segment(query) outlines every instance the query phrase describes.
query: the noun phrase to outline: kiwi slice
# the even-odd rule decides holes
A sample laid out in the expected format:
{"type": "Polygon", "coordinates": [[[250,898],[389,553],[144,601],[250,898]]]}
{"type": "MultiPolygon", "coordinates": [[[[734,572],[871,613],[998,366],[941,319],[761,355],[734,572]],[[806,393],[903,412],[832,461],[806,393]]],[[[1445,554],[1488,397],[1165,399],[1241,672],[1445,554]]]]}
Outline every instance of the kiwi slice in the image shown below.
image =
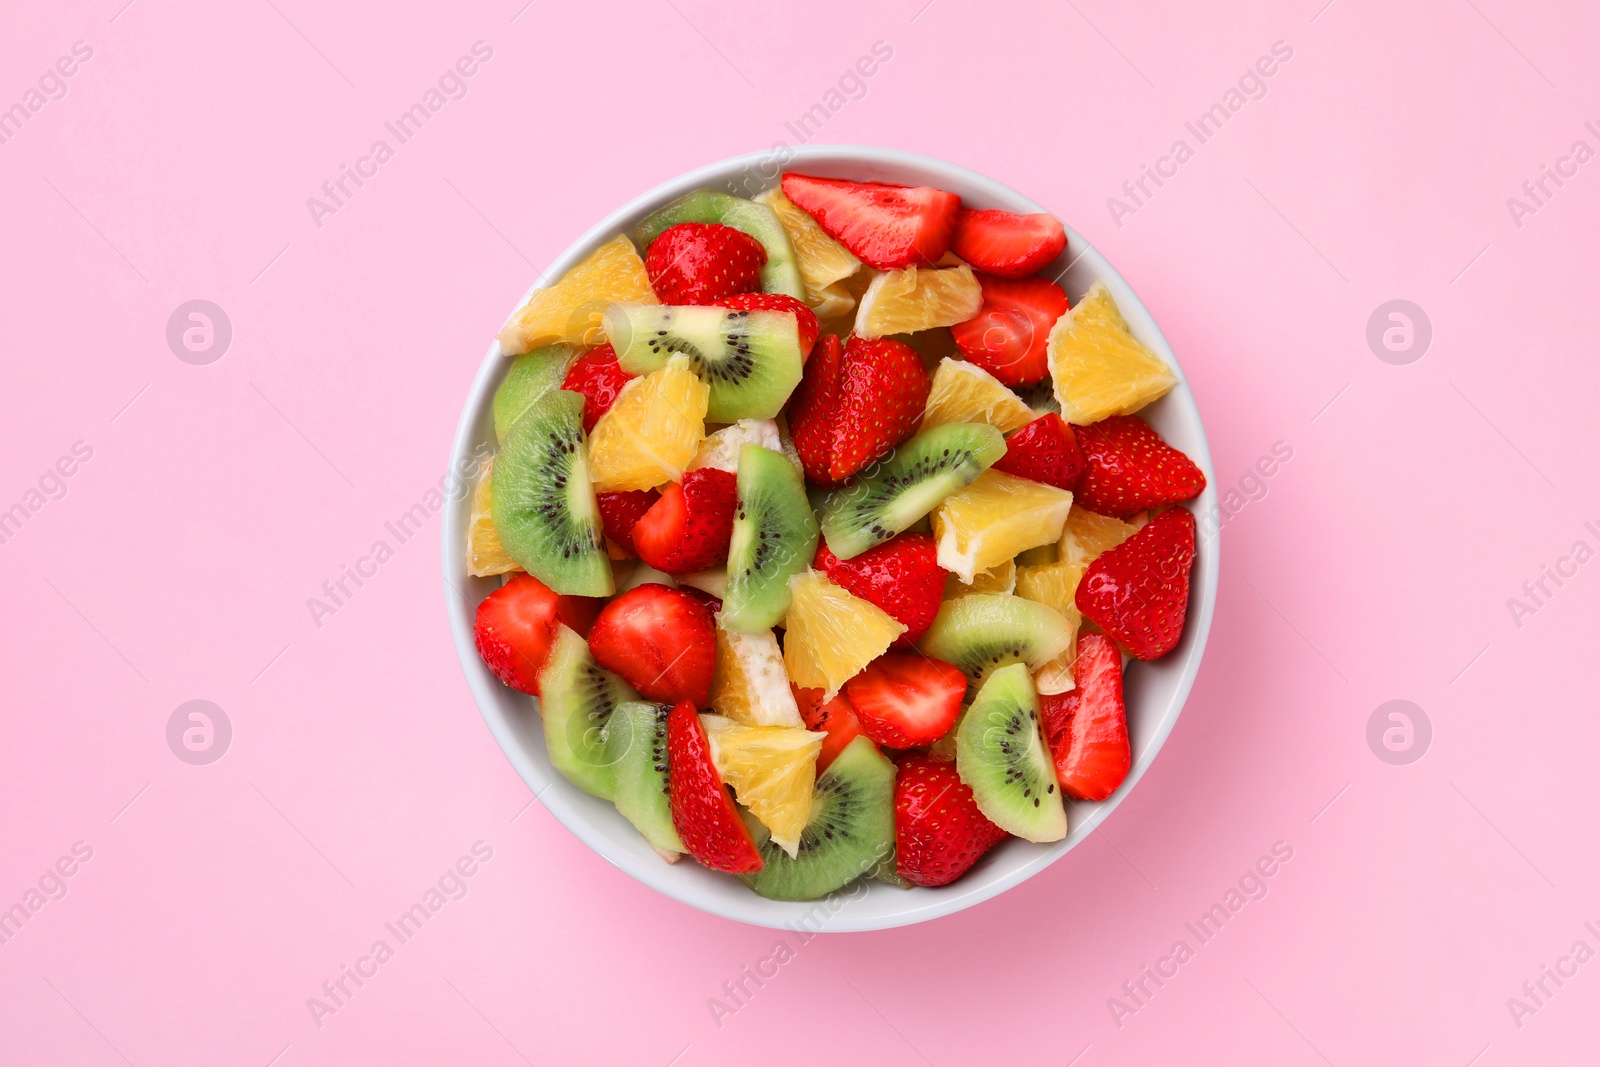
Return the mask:
{"type": "Polygon", "coordinates": [[[749,442],[741,447],[736,477],[737,503],[728,554],[727,579],[721,614],[722,624],[729,629],[752,633],[767,631],[782,619],[790,602],[789,578],[807,567],[815,555],[819,532],[806,495],[802,477],[782,453],[749,442]]]}
{"type": "Polygon", "coordinates": [[[602,522],[590,476],[581,419],[584,397],[577,393],[558,389],[549,391],[526,410],[516,422],[495,459],[491,485],[491,518],[502,545],[513,560],[559,595],[608,596],[614,591],[613,575],[604,544],[602,522]]]}
{"type": "Polygon", "coordinates": [[[979,810],[1004,831],[1033,842],[1049,842],[1066,837],[1067,820],[1052,761],[1040,735],[1037,697],[1026,664],[1016,663],[996,670],[985,682],[957,728],[957,774],[971,788],[979,810]]]}
{"type": "Polygon", "coordinates": [[[795,315],[783,312],[734,310],[707,306],[671,306],[618,303],[607,308],[602,325],[623,369],[639,376],[660,369],[673,354],[686,354],[696,374],[710,387],[707,422],[729,423],[744,419],[771,419],[780,411],[801,378],[803,364],[795,315]]]}
{"type": "Polygon", "coordinates": [[[671,706],[630,700],[615,707],[605,728],[605,758],[614,769],[614,802],[618,810],[658,849],[682,853],[685,847],[673,824],[670,811],[666,723],[671,706]]]}
{"type": "Polygon", "coordinates": [[[1067,649],[1074,633],[1066,618],[1048,606],[1008,593],[977,593],[945,601],[917,647],[926,655],[952,664],[962,670],[974,687],[984,682],[997,668],[1021,662],[1027,670],[1037,669],[1067,649]]]}
{"type": "Polygon", "coordinates": [[[1061,412],[1060,404],[1055,395],[1052,379],[1047,376],[1041,381],[1030,386],[1016,386],[1011,388],[1013,392],[1038,415],[1061,412]]]}
{"type": "Polygon", "coordinates": [[[803,300],[805,293],[793,246],[777,215],[766,205],[712,190],[698,190],[684,196],[649,216],[637,227],[636,238],[640,246],[646,248],[665,230],[673,225],[686,222],[719,223],[744,232],[762,244],[768,259],[760,274],[763,292],[784,294],[803,300]]]}
{"type": "Polygon", "coordinates": [[[503,443],[517,419],[548,392],[559,389],[579,350],[574,345],[556,344],[534,350],[515,359],[494,396],[492,404],[494,425],[497,443],[503,443]]]}
{"type": "Polygon", "coordinates": [[[873,872],[886,860],[892,865],[894,845],[893,797],[895,768],[864,735],[856,737],[816,780],[809,821],[801,834],[796,856],[790,857],[752,817],[746,817],[765,865],[759,872],[741,877],[758,895],[777,900],[807,900],[819,898],[873,872]]]}
{"type": "Polygon", "coordinates": [[[948,496],[971,482],[1005,453],[1005,440],[997,428],[979,423],[947,423],[925,430],[897,447],[886,459],[867,469],[858,480],[828,496],[820,513],[820,528],[830,550],[840,559],[850,559],[898,534],[920,520],[948,496]]]}
{"type": "Polygon", "coordinates": [[[560,624],[547,661],[539,676],[539,703],[548,756],[552,764],[573,783],[593,795],[609,800],[615,798],[618,782],[617,768],[606,743],[606,728],[618,706],[639,699],[638,694],[620,678],[598,665],[583,638],[566,626],[560,624]]]}

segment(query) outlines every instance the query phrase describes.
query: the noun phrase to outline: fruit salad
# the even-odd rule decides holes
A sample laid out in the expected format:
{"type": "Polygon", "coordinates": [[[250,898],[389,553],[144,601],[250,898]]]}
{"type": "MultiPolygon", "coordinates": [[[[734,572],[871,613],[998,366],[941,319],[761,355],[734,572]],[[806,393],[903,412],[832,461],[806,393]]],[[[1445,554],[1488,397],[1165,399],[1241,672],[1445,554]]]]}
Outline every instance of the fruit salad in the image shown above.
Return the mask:
{"type": "Polygon", "coordinates": [[[503,581],[476,609],[476,646],[503,684],[532,696],[551,764],[577,787],[611,802],[668,863],[687,856],[771,899],[816,899],[861,878],[932,888],[956,881],[1006,838],[1049,843],[1067,835],[1071,803],[1107,799],[1129,774],[1131,751],[1122,680],[1130,664],[1170,654],[1184,632],[1196,538],[1188,502],[1206,486],[1200,469],[1137,414],[1177,384],[1171,368],[1130,332],[1108,287],[1096,281],[1074,304],[1050,273],[1066,251],[1067,232],[1054,216],[968,208],[949,191],[791,172],[755,200],[706,189],[681,197],[603,245],[515,312],[498,337],[509,366],[492,403],[498,449],[475,488],[467,534],[467,571],[503,581]]]}

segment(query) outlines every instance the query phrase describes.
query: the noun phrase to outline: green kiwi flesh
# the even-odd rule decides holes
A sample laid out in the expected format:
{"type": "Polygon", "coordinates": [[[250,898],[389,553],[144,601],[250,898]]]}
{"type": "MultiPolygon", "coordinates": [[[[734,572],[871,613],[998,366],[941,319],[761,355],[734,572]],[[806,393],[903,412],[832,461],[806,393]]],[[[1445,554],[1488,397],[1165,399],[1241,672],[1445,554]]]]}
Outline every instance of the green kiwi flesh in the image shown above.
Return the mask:
{"type": "Polygon", "coordinates": [[[494,396],[492,404],[494,425],[497,443],[503,443],[517,419],[546,394],[559,388],[578,353],[577,347],[566,344],[557,344],[544,347],[516,357],[494,396]]]}
{"type": "Polygon", "coordinates": [[[539,676],[539,705],[548,756],[552,764],[568,779],[587,792],[607,800],[614,799],[618,784],[617,768],[606,741],[607,726],[619,705],[639,699],[638,694],[617,676],[599,666],[590,653],[584,638],[560,623],[548,659],[539,676]]]}
{"type": "Polygon", "coordinates": [[[604,314],[603,327],[623,370],[640,376],[658,370],[673,354],[684,353],[697,375],[711,388],[706,419],[712,423],[729,423],[744,419],[770,419],[777,415],[801,379],[803,364],[795,315],[786,312],[734,310],[707,306],[672,306],[618,303],[610,306],[604,314]]]}
{"type": "Polygon", "coordinates": [[[1067,649],[1072,637],[1071,625],[1060,613],[1045,605],[1008,593],[979,593],[945,601],[918,647],[924,654],[952,664],[961,669],[975,688],[998,668],[1021,662],[1029,670],[1037,669],[1067,649]]]}
{"type": "Polygon", "coordinates": [[[631,822],[655,848],[682,854],[685,847],[673,824],[670,812],[666,723],[671,706],[630,700],[615,707],[606,726],[605,757],[614,770],[615,783],[613,801],[619,812],[631,822]]]}
{"type": "Polygon", "coordinates": [[[1067,835],[1067,819],[1052,760],[1040,735],[1037,697],[1026,664],[1016,663],[996,670],[985,682],[957,728],[957,774],[971,789],[979,810],[1002,830],[1033,842],[1058,841],[1067,835]]]}
{"type": "Polygon", "coordinates": [[[727,581],[721,613],[722,624],[729,629],[757,633],[770,629],[782,619],[790,602],[789,577],[807,567],[815,556],[819,531],[807,498],[802,477],[784,454],[749,442],[741,447],[736,476],[737,500],[727,563],[727,581]]]}

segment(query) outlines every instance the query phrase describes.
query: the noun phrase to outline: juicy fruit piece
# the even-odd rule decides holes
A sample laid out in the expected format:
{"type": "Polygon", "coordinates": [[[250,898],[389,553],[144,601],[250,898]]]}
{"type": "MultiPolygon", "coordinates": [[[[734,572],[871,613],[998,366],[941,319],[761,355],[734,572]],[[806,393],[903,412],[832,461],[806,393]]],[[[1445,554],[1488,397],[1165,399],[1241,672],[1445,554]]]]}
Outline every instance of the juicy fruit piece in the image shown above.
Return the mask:
{"type": "Polygon", "coordinates": [[[775,420],[745,419],[725,427],[707,436],[689,466],[690,470],[711,467],[733,474],[737,474],[739,455],[744,444],[758,444],[775,451],[782,451],[781,435],[775,420]]]}
{"type": "Polygon", "coordinates": [[[767,259],[760,275],[761,287],[767,293],[781,293],[798,298],[805,296],[799,272],[795,265],[795,250],[790,242],[787,230],[768,206],[713,190],[699,190],[687,194],[648,217],[637,228],[636,234],[641,247],[649,247],[660,234],[673,225],[686,222],[719,223],[743,232],[756,239],[763,247],[767,259]]]}
{"type": "Polygon", "coordinates": [[[795,575],[790,582],[792,597],[785,621],[784,662],[791,682],[802,688],[822,688],[825,698],[832,698],[848,680],[889,648],[905,627],[875,605],[848,592],[823,575],[809,570],[795,575]]]}
{"type": "Polygon", "coordinates": [[[597,663],[579,633],[564,625],[557,625],[548,661],[540,675],[540,711],[548,758],[562,774],[585,791],[605,799],[613,799],[617,783],[615,763],[606,746],[606,730],[617,707],[639,697],[626,683],[597,663]]]}
{"type": "Polygon", "coordinates": [[[708,703],[715,711],[733,721],[753,726],[801,727],[803,723],[774,632],[744,633],[729,630],[720,624],[716,628],[716,667],[708,703]]]}
{"type": "Polygon", "coordinates": [[[563,380],[579,351],[574,345],[557,344],[544,347],[515,358],[495,394],[492,403],[493,419],[497,443],[503,443],[517,419],[551,390],[564,387],[563,380]]]}
{"type": "Polygon", "coordinates": [[[895,837],[897,874],[913,884],[930,887],[947,885],[968,871],[986,852],[1008,836],[979,810],[970,787],[961,780],[953,763],[910,752],[899,759],[895,785],[895,837]]]}
{"type": "Polygon", "coordinates": [[[824,701],[824,690],[816,688],[803,688],[790,685],[806,729],[824,733],[825,737],[817,757],[817,772],[823,772],[840,752],[862,733],[860,722],[848,700],[842,693],[824,701]]]}
{"type": "Polygon", "coordinates": [[[854,328],[857,337],[876,338],[892,334],[909,333],[966,322],[978,314],[985,298],[971,268],[963,264],[958,267],[939,269],[908,267],[902,270],[886,271],[875,278],[859,302],[854,328]]]}
{"type": "Polygon", "coordinates": [[[760,272],[766,261],[766,252],[760,242],[738,230],[716,223],[680,223],[667,228],[649,245],[645,259],[646,269],[655,293],[664,303],[680,305],[705,305],[725,297],[756,290],[760,284],[760,272]]]}
{"type": "Polygon", "coordinates": [[[687,357],[674,357],[659,369],[629,383],[606,414],[597,423],[589,441],[589,463],[595,486],[600,491],[649,490],[680,478],[702,441],[710,391],[694,372],[687,357]]]}
{"type": "Polygon", "coordinates": [[[945,589],[946,572],[937,565],[935,540],[928,534],[904,533],[847,561],[840,560],[824,545],[818,546],[813,565],[846,590],[876,605],[906,627],[892,647],[909,649],[927,630],[937,613],[945,589]]]}
{"type": "Polygon", "coordinates": [[[1015,560],[1008,560],[986,570],[975,573],[971,583],[963,583],[959,575],[949,574],[945,587],[944,599],[954,599],[961,596],[983,593],[1011,593],[1015,590],[1018,567],[1015,560]]]}
{"type": "Polygon", "coordinates": [[[1069,514],[1058,549],[1060,561],[1074,565],[1080,574],[1101,554],[1117,546],[1137,532],[1139,526],[1087,510],[1075,502],[1069,514]]]}
{"type": "Polygon", "coordinates": [[[1187,509],[1177,508],[1159,514],[1124,543],[1102,554],[1087,568],[1074,597],[1081,613],[1114,638],[1136,658],[1143,660],[1157,659],[1173,649],[1182,635],[1189,597],[1189,578],[1195,552],[1195,521],[1187,509]]]}
{"type": "Polygon", "coordinates": [[[995,464],[993,469],[1046,484],[1064,490],[1075,490],[1085,467],[1085,459],[1073,430],[1058,414],[1050,413],[1039,417],[1007,438],[1007,453],[995,464]]]}
{"type": "Polygon", "coordinates": [[[999,431],[987,425],[956,423],[924,430],[901,446],[869,475],[827,496],[818,521],[829,548],[838,558],[849,560],[912,526],[957,490],[969,484],[1004,453],[1004,441],[999,431]]]}
{"type": "Polygon", "coordinates": [[[518,566],[505,551],[492,522],[492,479],[493,457],[489,457],[484,464],[474,488],[465,540],[466,544],[466,568],[469,575],[476,577],[491,576],[518,570],[518,566]]]}
{"type": "Polygon", "coordinates": [[[1073,500],[1072,493],[990,468],[965,487],[950,494],[932,513],[933,532],[938,540],[938,564],[970,584],[977,571],[986,570],[1012,558],[1026,549],[1059,541],[1073,500]]]}
{"type": "Polygon", "coordinates": [[[764,862],[711,757],[710,744],[696,708],[689,700],[674,705],[667,718],[669,798],[673,824],[689,854],[709,869],[745,875],[761,870],[764,862]]]}
{"type": "Polygon", "coordinates": [[[853,336],[840,351],[829,343],[807,367],[805,376],[789,408],[789,421],[808,474],[824,486],[841,482],[890,452],[914,431],[928,395],[929,380],[919,356],[906,344],[890,339],[869,340],[853,336]]]}
{"type": "Polygon", "coordinates": [[[618,301],[657,302],[643,262],[628,237],[620,235],[600,247],[566,273],[555,284],[535,291],[524,306],[512,315],[498,336],[504,355],[521,355],[538,346],[562,342],[590,346],[601,343],[600,319],[605,308],[618,301]]]}
{"type": "Polygon", "coordinates": [[[652,489],[623,491],[601,492],[596,494],[597,503],[602,519],[603,530],[610,549],[613,545],[616,550],[611,552],[612,558],[629,558],[636,555],[633,545],[632,532],[639,519],[646,514],[659,498],[659,493],[652,489]]]}
{"type": "Polygon", "coordinates": [[[802,477],[784,455],[760,445],[746,444],[741,449],[737,478],[737,511],[727,552],[727,583],[721,620],[728,629],[756,632],[769,630],[783,618],[790,601],[789,578],[806,567],[814,554],[819,535],[818,526],[807,498],[802,477]]]}
{"type": "Polygon", "coordinates": [[[1203,473],[1185,454],[1169,445],[1142,420],[1134,416],[1114,416],[1079,431],[1086,465],[1078,490],[1080,504],[1093,512],[1120,517],[1190,499],[1203,491],[1207,482],[1203,473]]]}
{"type": "Polygon", "coordinates": [[[1057,322],[1048,339],[1048,360],[1056,397],[1065,420],[1076,425],[1087,425],[1113,415],[1130,414],[1167,393],[1177,382],[1176,376],[1161,358],[1132,336],[1105,283],[1097,280],[1078,304],[1057,322]]]}
{"type": "Polygon", "coordinates": [[[699,707],[707,704],[716,661],[716,647],[712,621],[701,604],[688,593],[650,582],[625,592],[603,606],[590,633],[589,646],[597,662],[618,674],[648,699],[664,703],[688,701],[699,707]]]}
{"type": "Polygon", "coordinates": [[[809,900],[824,896],[868,873],[892,856],[894,844],[893,810],[894,766],[863,737],[858,737],[818,776],[809,807],[809,815],[793,857],[758,833],[757,842],[764,865],[760,872],[744,879],[762,897],[783,900],[809,900]]]}
{"type": "Polygon", "coordinates": [[[792,314],[796,320],[802,360],[809,355],[821,331],[816,314],[802,300],[783,294],[750,292],[715,300],[713,305],[733,310],[752,311],[771,311],[792,314]]]}
{"type": "Polygon", "coordinates": [[[584,395],[583,424],[586,433],[592,432],[595,424],[610,408],[628,382],[636,376],[620,368],[613,346],[604,344],[578,357],[571,365],[559,387],[584,395]]]}
{"type": "Polygon", "coordinates": [[[956,768],[961,780],[971,788],[977,808],[1002,830],[1032,842],[1058,841],[1066,836],[1067,820],[1053,765],[1040,736],[1037,698],[1025,664],[1013,664],[995,671],[985,682],[958,727],[956,768]]]}
{"type": "Polygon", "coordinates": [[[968,681],[959,668],[916,652],[888,652],[845,683],[844,691],[865,733],[875,742],[887,748],[904,749],[929,745],[948,732],[959,716],[968,681]]]}
{"type": "Polygon", "coordinates": [[[796,317],[790,313],[770,311],[742,311],[710,307],[668,307],[618,303],[606,311],[605,328],[624,369],[634,373],[651,373],[681,355],[710,390],[704,417],[716,422],[773,418],[802,378],[802,358],[796,317]]]}
{"type": "Polygon", "coordinates": [[[1034,412],[988,372],[974,364],[947,358],[940,362],[934,373],[921,424],[921,430],[950,423],[986,423],[1005,433],[1020,429],[1035,418],[1034,412]]]}
{"type": "Polygon", "coordinates": [[[1019,214],[993,209],[977,210],[963,209],[958,212],[951,242],[952,251],[981,271],[1004,278],[1024,278],[1036,273],[1060,256],[1066,247],[1067,237],[1062,223],[1049,213],[1019,214]]]}
{"type": "Polygon", "coordinates": [[[1081,619],[1074,597],[1083,570],[1074,564],[1055,562],[1018,568],[1016,590],[1017,595],[1056,610],[1066,620],[1072,637],[1066,649],[1034,672],[1034,685],[1039,694],[1054,694],[1071,690],[1074,685],[1074,665],[1076,657],[1076,635],[1081,619]]]}
{"type": "MultiPolygon", "coordinates": [[[[812,217],[792,203],[777,186],[755,197],[756,201],[772,210],[788,235],[803,284],[807,303],[814,307],[829,307],[833,284],[856,273],[860,268],[861,262],[843,246],[826,233],[812,217]]],[[[833,314],[840,314],[850,309],[846,307],[833,314]]]]}
{"type": "Polygon", "coordinates": [[[767,828],[773,841],[792,857],[797,854],[800,838],[809,816],[816,775],[816,757],[824,738],[799,727],[746,725],[718,715],[701,715],[701,721],[710,744],[713,763],[741,803],[767,828]]]}
{"type": "Polygon", "coordinates": [[[1011,594],[986,593],[969,595],[945,602],[928,633],[918,645],[925,654],[957,666],[973,684],[980,684],[1000,667],[1020,662],[1029,670],[1037,669],[1065,651],[1074,636],[1065,618],[1051,608],[1011,594]]]}
{"type": "Polygon", "coordinates": [[[667,574],[685,574],[709,569],[727,560],[735,507],[735,477],[713,467],[685,472],[680,483],[669,484],[661,490],[659,498],[632,528],[632,546],[645,563],[667,574]]]}
{"type": "Polygon", "coordinates": [[[1112,640],[1104,634],[1086,634],[1082,640],[1077,669],[1079,684],[1073,691],[1041,699],[1043,730],[1053,757],[1058,782],[1065,796],[1092,801],[1105,800],[1123,782],[1130,768],[1131,756],[1123,695],[1121,657],[1112,640]]]}
{"type": "Polygon", "coordinates": [[[821,227],[864,263],[883,271],[935,264],[947,251],[960,201],[954,194],[928,187],[911,187],[875,182],[855,182],[785,172],[781,187],[789,200],[813,217],[821,227]]]}
{"type": "Polygon", "coordinates": [[[1064,290],[1047,279],[1010,280],[979,274],[983,305],[972,317],[950,328],[956,344],[965,358],[991,372],[1000,381],[1009,386],[1024,386],[1042,381],[1048,375],[1047,344],[1053,326],[1068,309],[1069,303],[1064,290]]]}
{"type": "Polygon", "coordinates": [[[493,524],[509,557],[558,593],[605,597],[613,591],[612,575],[603,541],[601,522],[581,426],[582,397],[558,389],[547,394],[518,420],[496,459],[492,476],[490,505],[493,524]]]}
{"type": "Polygon", "coordinates": [[[672,822],[668,763],[667,722],[670,707],[661,704],[631,701],[616,706],[605,728],[605,757],[614,770],[615,782],[613,801],[619,812],[632,823],[655,848],[671,853],[683,853],[685,847],[672,822]]]}
{"type": "Polygon", "coordinates": [[[538,676],[547,661],[558,621],[576,630],[586,629],[593,616],[587,610],[591,603],[581,598],[559,596],[536,578],[526,574],[518,574],[481,601],[475,614],[475,642],[485,663],[504,684],[525,693],[539,695],[538,676]]]}

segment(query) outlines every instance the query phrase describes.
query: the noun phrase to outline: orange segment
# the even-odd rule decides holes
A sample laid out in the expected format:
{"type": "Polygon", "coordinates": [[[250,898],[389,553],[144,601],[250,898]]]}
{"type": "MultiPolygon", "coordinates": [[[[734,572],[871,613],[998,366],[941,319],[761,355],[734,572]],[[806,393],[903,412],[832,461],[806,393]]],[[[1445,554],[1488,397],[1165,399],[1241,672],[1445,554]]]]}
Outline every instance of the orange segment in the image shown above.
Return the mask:
{"type": "Polygon", "coordinates": [[[554,284],[535,291],[524,306],[514,313],[498,335],[503,355],[524,354],[535,347],[560,342],[597,345],[605,341],[600,319],[606,307],[615,302],[658,303],[642,261],[630,239],[620,235],[595,250],[554,284]]]}
{"type": "Polygon", "coordinates": [[[853,595],[818,572],[807,570],[790,578],[792,597],[785,621],[784,662],[792,683],[803,688],[822,688],[826,699],[831,699],[846,681],[883,653],[907,628],[872,603],[853,595]]]}
{"type": "Polygon", "coordinates": [[[815,778],[816,759],[826,735],[792,727],[746,725],[718,715],[701,714],[713,762],[725,782],[732,787],[738,800],[771,832],[772,840],[792,856],[797,854],[801,832],[809,821],[815,778]]]}
{"type": "Polygon", "coordinates": [[[1135,533],[1139,527],[1115,518],[1094,513],[1074,505],[1069,512],[1058,547],[1059,562],[1074,567],[1079,578],[1098,555],[1120,544],[1135,533]]]}
{"type": "Polygon", "coordinates": [[[1088,425],[1112,415],[1133,413],[1168,392],[1176,384],[1177,378],[1161,358],[1133,336],[1104,283],[1096,281],[1079,303],[1055,323],[1048,340],[1048,364],[1063,419],[1077,425],[1088,425]]]}
{"type": "Polygon", "coordinates": [[[704,435],[704,420],[709,402],[709,387],[693,372],[686,356],[674,355],[666,365],[648,375],[628,382],[610,409],[596,423],[588,443],[591,479],[597,492],[652,489],[679,478],[695,456],[704,435]]]}
{"type": "Polygon", "coordinates": [[[481,577],[502,574],[522,569],[509,557],[503,547],[491,518],[491,484],[493,456],[484,462],[482,471],[474,489],[466,538],[467,571],[470,576],[481,577]]]}
{"type": "Polygon", "coordinates": [[[970,267],[963,264],[957,267],[941,269],[909,267],[903,270],[885,272],[877,276],[860,299],[854,329],[858,336],[873,338],[953,325],[973,318],[982,307],[982,291],[970,267]]]}
{"type": "Polygon", "coordinates": [[[710,700],[712,709],[732,720],[752,726],[784,726],[800,728],[804,725],[798,710],[775,636],[771,630],[753,634],[727,631],[721,626],[719,618],[716,630],[716,665],[710,700]]]}
{"type": "Polygon", "coordinates": [[[929,396],[920,430],[947,423],[972,422],[990,424],[1006,434],[1035,419],[1035,413],[1017,396],[986,371],[974,364],[950,358],[941,360],[933,375],[929,396]]]}
{"type": "Polygon", "coordinates": [[[985,470],[974,482],[948,496],[932,513],[933,532],[938,541],[937,564],[970,584],[977,573],[1010,561],[1021,551],[1059,540],[1071,506],[1072,493],[1051,486],[992,469],[985,470]]]}
{"type": "Polygon", "coordinates": [[[822,319],[846,314],[855,305],[855,296],[836,283],[856,273],[861,267],[861,262],[841,244],[825,232],[812,216],[792,203],[777,186],[754,199],[773,210],[790,239],[806,293],[806,301],[822,319]]]}
{"type": "Polygon", "coordinates": [[[1010,593],[1014,591],[1018,572],[1016,563],[1012,560],[1007,561],[975,574],[971,583],[964,583],[958,575],[952,574],[947,575],[944,599],[948,600],[967,595],[993,592],[1010,593]]]}
{"type": "Polygon", "coordinates": [[[1034,676],[1036,690],[1042,694],[1054,694],[1068,691],[1074,687],[1073,667],[1076,656],[1076,637],[1081,616],[1075,604],[1075,592],[1083,571],[1072,564],[1058,562],[1018,568],[1016,590],[1018,595],[1053,608],[1068,621],[1072,638],[1067,648],[1055,658],[1039,668],[1034,676]]]}

